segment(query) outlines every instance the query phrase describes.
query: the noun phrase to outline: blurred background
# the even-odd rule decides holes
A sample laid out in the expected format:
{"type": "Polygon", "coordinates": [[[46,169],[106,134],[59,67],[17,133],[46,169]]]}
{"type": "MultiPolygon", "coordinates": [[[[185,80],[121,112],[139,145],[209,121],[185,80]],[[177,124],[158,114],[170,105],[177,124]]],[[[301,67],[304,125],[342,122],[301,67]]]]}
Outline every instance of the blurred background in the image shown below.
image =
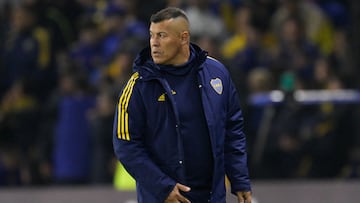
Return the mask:
{"type": "Polygon", "coordinates": [[[250,173],[251,177],[255,182],[277,181],[319,181],[338,180],[350,182],[360,178],[360,68],[360,1],[349,0],[133,0],[0,0],[0,189],[51,186],[106,186],[131,189],[133,185],[113,156],[112,135],[113,117],[117,96],[132,72],[132,61],[140,49],[148,45],[149,15],[167,6],[181,7],[187,12],[191,25],[191,40],[199,45],[226,65],[240,94],[245,120],[245,131],[247,135],[250,173]]]}

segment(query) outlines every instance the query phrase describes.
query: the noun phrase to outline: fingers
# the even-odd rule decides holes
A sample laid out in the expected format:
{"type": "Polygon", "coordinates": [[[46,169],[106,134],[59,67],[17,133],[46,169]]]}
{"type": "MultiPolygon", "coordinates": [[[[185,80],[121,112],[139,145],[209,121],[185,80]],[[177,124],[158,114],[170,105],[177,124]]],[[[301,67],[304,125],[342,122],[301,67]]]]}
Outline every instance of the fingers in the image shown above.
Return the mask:
{"type": "Polygon", "coordinates": [[[252,201],[251,192],[246,192],[244,193],[245,199],[245,203],[251,203],[252,201]]]}
{"type": "MultiPolygon", "coordinates": [[[[177,183],[176,186],[179,190],[179,191],[188,192],[192,189],[191,188],[187,186],[183,185],[179,183],[177,183]]],[[[179,193],[178,196],[178,201],[179,199],[181,203],[191,203],[191,202],[179,193]]]]}
{"type": "Polygon", "coordinates": [[[252,201],[251,194],[252,193],[248,191],[246,192],[237,192],[238,202],[239,203],[251,203],[252,201]]]}
{"type": "Polygon", "coordinates": [[[179,190],[184,192],[188,192],[192,189],[190,187],[183,185],[179,183],[177,183],[176,186],[179,190]]]}
{"type": "Polygon", "coordinates": [[[189,200],[180,194],[179,193],[178,200],[182,203],[191,203],[189,200]]]}
{"type": "Polygon", "coordinates": [[[170,193],[168,197],[165,201],[165,203],[175,203],[173,202],[179,203],[177,202],[184,203],[192,203],[189,200],[182,195],[181,195],[180,191],[185,192],[189,192],[191,188],[184,185],[177,183],[174,188],[172,192],[170,193]]]}
{"type": "Polygon", "coordinates": [[[178,194],[174,194],[176,195],[170,199],[168,199],[164,202],[167,203],[171,203],[169,202],[174,203],[172,202],[181,203],[191,203],[188,199],[181,195],[182,194],[176,193],[178,194]]]}

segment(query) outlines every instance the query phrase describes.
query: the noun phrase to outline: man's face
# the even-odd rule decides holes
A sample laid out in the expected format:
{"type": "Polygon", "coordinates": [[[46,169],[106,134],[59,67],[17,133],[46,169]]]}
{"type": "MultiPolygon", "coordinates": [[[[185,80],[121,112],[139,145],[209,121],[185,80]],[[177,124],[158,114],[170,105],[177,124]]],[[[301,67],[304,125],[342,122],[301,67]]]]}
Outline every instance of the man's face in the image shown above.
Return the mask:
{"type": "Polygon", "coordinates": [[[151,23],[150,28],[150,39],[151,55],[153,60],[156,64],[171,65],[179,65],[179,59],[181,59],[181,33],[177,32],[175,27],[176,25],[172,18],[168,20],[166,20],[159,22],[155,23],[151,23]]]}

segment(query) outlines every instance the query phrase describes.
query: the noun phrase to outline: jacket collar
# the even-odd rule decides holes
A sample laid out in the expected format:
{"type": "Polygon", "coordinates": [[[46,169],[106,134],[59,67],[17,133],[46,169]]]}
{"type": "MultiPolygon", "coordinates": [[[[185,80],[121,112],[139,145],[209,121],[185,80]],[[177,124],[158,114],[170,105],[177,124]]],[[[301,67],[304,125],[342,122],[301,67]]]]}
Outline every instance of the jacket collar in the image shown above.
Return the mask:
{"type": "MultiPolygon", "coordinates": [[[[154,63],[151,57],[150,47],[149,46],[145,48],[137,55],[137,56],[134,62],[134,72],[139,72],[140,76],[144,79],[147,80],[157,78],[161,76],[160,67],[156,64],[154,63]]],[[[195,55],[191,62],[191,66],[198,67],[196,68],[200,69],[203,67],[201,66],[205,61],[208,53],[200,48],[200,47],[192,43],[191,42],[190,47],[191,55],[195,55]]]]}

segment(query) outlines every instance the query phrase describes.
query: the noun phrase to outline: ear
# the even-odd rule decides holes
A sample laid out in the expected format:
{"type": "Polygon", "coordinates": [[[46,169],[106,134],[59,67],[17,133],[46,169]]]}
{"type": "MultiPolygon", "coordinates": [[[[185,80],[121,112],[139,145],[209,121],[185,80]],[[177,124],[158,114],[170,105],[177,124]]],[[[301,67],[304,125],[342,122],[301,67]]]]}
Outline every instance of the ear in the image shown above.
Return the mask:
{"type": "Polygon", "coordinates": [[[189,44],[190,40],[190,35],[188,31],[183,31],[181,34],[180,39],[181,37],[181,43],[182,45],[186,45],[189,44]]]}

